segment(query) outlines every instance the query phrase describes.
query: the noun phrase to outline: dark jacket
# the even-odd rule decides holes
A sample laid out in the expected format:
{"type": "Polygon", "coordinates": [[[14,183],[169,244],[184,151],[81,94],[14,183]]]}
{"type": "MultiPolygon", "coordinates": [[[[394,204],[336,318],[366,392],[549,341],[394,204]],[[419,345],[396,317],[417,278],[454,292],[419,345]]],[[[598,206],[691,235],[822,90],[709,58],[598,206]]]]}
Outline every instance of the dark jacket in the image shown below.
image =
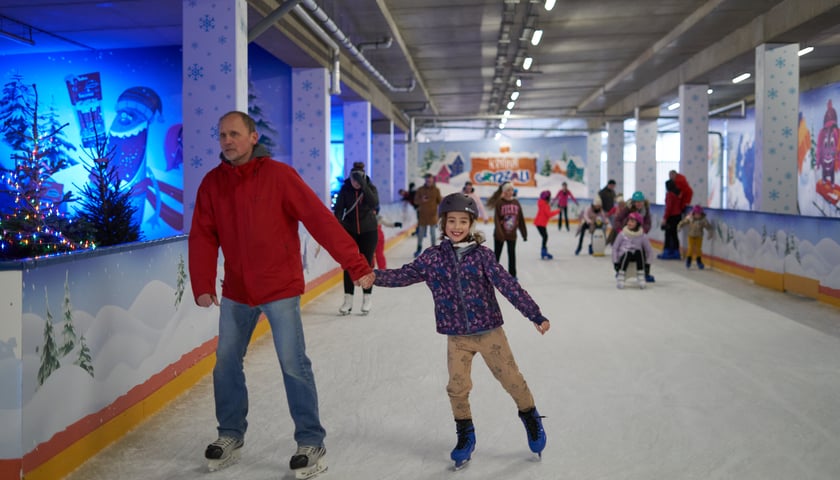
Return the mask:
{"type": "Polygon", "coordinates": [[[337,196],[334,208],[334,213],[347,231],[354,234],[375,231],[377,227],[376,209],[379,205],[378,191],[370,181],[369,177],[365,176],[364,181],[360,183],[361,189],[357,190],[353,187],[349,178],[345,180],[337,196]]]}
{"type": "Polygon", "coordinates": [[[513,277],[496,260],[493,251],[481,245],[470,247],[459,261],[451,241],[445,239],[439,245],[427,248],[418,258],[398,269],[375,270],[376,278],[374,285],[385,287],[401,287],[424,281],[433,295],[437,332],[446,335],[465,335],[481,333],[500,327],[503,323],[502,313],[496,298],[494,288],[499,290],[512,305],[530,320],[538,324],[545,320],[538,305],[513,277]]]}

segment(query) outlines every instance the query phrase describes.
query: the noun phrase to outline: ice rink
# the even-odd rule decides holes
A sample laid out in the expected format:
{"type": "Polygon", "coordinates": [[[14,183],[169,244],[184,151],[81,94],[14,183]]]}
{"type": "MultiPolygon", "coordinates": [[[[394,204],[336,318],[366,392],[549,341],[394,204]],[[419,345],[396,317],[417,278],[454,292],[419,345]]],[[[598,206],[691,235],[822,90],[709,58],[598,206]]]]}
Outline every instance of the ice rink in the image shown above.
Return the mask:
{"type": "MultiPolygon", "coordinates": [[[[320,398],[321,418],[327,432],[327,472],[318,478],[338,480],[492,479],[791,480],[840,478],[840,310],[815,301],[756,287],[745,280],[710,270],[686,269],[683,261],[652,261],[656,282],[640,292],[632,279],[625,290],[616,290],[610,257],[574,256],[574,232],[558,232],[556,225],[549,225],[551,261],[539,261],[540,236],[530,224],[528,242],[517,242],[518,278],[551,321],[551,329],[544,337],[498,294],[506,318],[505,329],[520,368],[533,391],[549,440],[541,462],[534,461],[513,401],[495,381],[479,356],[474,361],[472,403],[478,445],[469,468],[452,473],[449,453],[455,443],[455,429],[446,392],[445,338],[435,332],[431,296],[424,284],[398,289],[374,288],[373,309],[369,316],[359,316],[361,292],[357,289],[353,315],[337,316],[343,293],[340,284],[303,308],[309,356],[313,361],[320,398]]],[[[217,435],[210,375],[158,414],[67,477],[73,480],[152,479],[180,480],[197,478],[251,480],[294,479],[287,462],[295,449],[279,366],[268,335],[252,346],[245,361],[250,395],[249,427],[240,463],[222,471],[208,474],[202,451],[217,435]]],[[[410,236],[388,252],[389,268],[410,261],[417,241],[410,236]]]]}

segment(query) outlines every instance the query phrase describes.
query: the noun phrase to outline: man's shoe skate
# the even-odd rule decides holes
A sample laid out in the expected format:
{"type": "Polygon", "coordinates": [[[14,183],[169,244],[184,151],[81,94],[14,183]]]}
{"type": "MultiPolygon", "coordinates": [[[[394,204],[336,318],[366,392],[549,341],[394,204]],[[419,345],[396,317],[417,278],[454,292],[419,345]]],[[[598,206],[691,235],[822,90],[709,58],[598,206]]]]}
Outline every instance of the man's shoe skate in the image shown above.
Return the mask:
{"type": "Polygon", "coordinates": [[[459,470],[465,467],[471,459],[471,455],[475,448],[476,443],[474,425],[470,418],[465,420],[456,420],[456,430],[458,441],[451,453],[451,458],[455,463],[454,470],[459,470]]]}
{"type": "Polygon", "coordinates": [[[207,446],[205,453],[205,457],[208,461],[208,468],[211,472],[225,468],[238,462],[240,455],[240,450],[244,443],[243,440],[227,436],[220,436],[217,440],[207,446]]]}
{"type": "Polygon", "coordinates": [[[535,407],[527,411],[518,413],[525,427],[530,450],[535,453],[541,458],[541,453],[545,447],[546,443],[546,435],[542,423],[542,418],[535,407]]]}
{"type": "Polygon", "coordinates": [[[307,479],[312,478],[327,470],[327,467],[324,458],[326,451],[325,447],[307,446],[299,446],[296,452],[290,459],[290,467],[295,473],[296,479],[307,479]]]}
{"type": "Polygon", "coordinates": [[[343,303],[339,309],[339,315],[343,316],[348,315],[352,311],[353,299],[353,295],[345,293],[343,303]]]}
{"type": "Polygon", "coordinates": [[[371,295],[370,293],[367,293],[363,294],[363,300],[361,308],[361,313],[362,315],[366,315],[370,312],[372,305],[372,300],[371,295]]]}
{"type": "Polygon", "coordinates": [[[625,278],[626,274],[624,271],[620,271],[617,273],[616,280],[616,285],[618,289],[623,289],[625,285],[625,278]]]}
{"type": "Polygon", "coordinates": [[[645,289],[646,287],[646,282],[644,274],[640,272],[638,272],[636,276],[637,280],[638,287],[641,289],[645,289]]]}

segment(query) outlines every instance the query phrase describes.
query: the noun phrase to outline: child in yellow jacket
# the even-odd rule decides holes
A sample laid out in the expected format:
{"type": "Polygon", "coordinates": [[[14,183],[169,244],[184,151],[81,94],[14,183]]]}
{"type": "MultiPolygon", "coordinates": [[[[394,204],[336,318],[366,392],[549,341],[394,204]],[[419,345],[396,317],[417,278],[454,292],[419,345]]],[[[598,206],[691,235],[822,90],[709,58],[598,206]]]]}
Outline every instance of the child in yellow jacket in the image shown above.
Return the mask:
{"type": "Polygon", "coordinates": [[[702,253],[703,231],[704,229],[708,231],[708,238],[712,239],[712,225],[706,217],[704,210],[700,205],[695,205],[689,215],[679,222],[677,229],[680,230],[687,227],[688,231],[687,235],[688,245],[686,253],[686,268],[691,268],[692,258],[696,256],[697,267],[702,270],[705,267],[701,257],[702,253]]]}

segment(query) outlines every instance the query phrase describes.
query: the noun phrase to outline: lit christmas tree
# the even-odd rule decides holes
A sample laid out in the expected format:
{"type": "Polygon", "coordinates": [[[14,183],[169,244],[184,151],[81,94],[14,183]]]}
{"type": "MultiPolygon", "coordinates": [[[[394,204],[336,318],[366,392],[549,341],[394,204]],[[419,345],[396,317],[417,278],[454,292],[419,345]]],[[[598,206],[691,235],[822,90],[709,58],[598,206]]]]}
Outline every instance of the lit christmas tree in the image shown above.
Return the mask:
{"type": "MultiPolygon", "coordinates": [[[[12,212],[4,214],[0,220],[0,259],[16,259],[65,252],[84,247],[61,232],[71,228],[71,221],[59,211],[59,206],[72,200],[70,193],[56,193],[51,176],[68,165],[63,155],[51,155],[55,151],[44,147],[52,144],[52,140],[67,123],[44,134],[39,128],[37,85],[26,88],[17,87],[12,93],[18,95],[14,100],[17,104],[13,123],[4,125],[3,135],[7,142],[17,150],[12,155],[15,165],[12,170],[4,169],[1,179],[5,185],[5,193],[13,197],[12,212]],[[19,115],[22,111],[27,117],[26,127],[22,127],[19,115]]],[[[8,108],[3,114],[11,112],[8,108]]]]}

